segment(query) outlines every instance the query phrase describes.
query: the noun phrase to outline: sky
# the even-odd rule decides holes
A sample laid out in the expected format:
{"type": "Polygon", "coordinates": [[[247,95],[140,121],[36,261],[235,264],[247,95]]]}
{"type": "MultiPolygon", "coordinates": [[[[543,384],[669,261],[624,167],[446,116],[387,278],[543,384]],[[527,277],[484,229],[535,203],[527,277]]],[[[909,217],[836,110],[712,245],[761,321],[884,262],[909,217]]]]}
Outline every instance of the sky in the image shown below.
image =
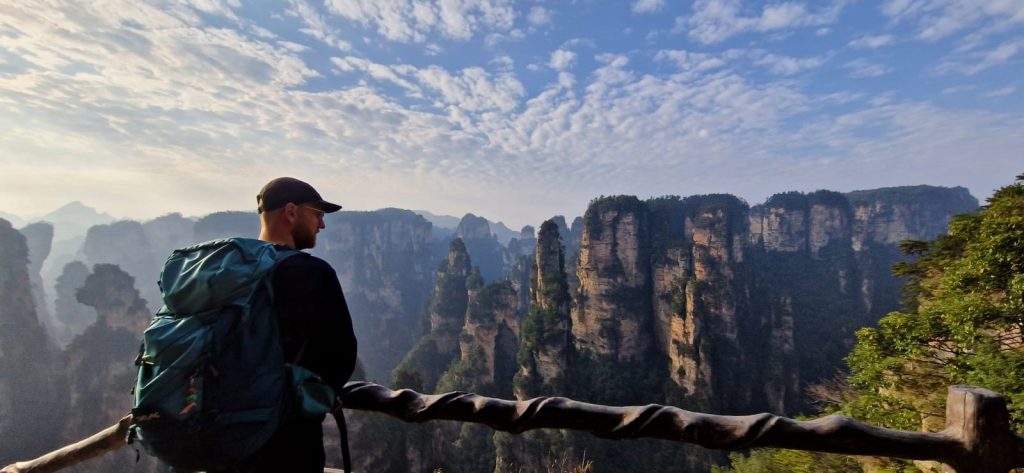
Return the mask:
{"type": "Polygon", "coordinates": [[[755,204],[780,191],[851,190],[918,184],[965,186],[982,200],[1024,170],[1024,0],[834,0],[760,2],[741,0],[528,1],[484,0],[296,0],[288,2],[223,0],[82,2],[6,0],[0,8],[0,211],[22,216],[41,215],[75,199],[116,216],[145,219],[176,211],[188,215],[254,208],[256,191],[272,177],[287,175],[309,181],[328,199],[353,210],[399,207],[455,215],[471,212],[514,226],[533,225],[556,214],[575,217],[598,195],[650,196],[731,193],[755,204]]]}

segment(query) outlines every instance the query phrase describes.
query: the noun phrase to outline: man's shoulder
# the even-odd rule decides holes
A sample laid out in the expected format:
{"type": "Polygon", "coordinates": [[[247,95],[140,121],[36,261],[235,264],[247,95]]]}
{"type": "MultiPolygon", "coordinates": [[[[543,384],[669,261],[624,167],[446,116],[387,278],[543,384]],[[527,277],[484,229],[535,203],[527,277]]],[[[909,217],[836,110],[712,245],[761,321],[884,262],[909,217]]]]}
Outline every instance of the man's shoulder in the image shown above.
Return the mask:
{"type": "Polygon", "coordinates": [[[303,251],[296,251],[292,254],[287,256],[277,263],[276,271],[289,270],[314,271],[329,271],[333,273],[334,271],[330,264],[324,260],[320,258],[303,251]]]}

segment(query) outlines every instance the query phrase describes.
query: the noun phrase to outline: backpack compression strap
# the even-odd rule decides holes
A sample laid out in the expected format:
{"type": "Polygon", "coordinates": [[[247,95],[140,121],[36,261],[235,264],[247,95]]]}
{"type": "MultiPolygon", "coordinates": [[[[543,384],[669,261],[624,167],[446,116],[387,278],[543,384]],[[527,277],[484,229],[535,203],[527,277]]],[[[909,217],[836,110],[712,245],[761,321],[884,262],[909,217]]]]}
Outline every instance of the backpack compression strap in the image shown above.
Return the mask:
{"type": "Polygon", "coordinates": [[[347,436],[347,429],[342,407],[342,402],[339,396],[335,401],[335,407],[331,412],[334,418],[339,431],[342,454],[343,468],[346,473],[352,472],[349,446],[347,436]]]}

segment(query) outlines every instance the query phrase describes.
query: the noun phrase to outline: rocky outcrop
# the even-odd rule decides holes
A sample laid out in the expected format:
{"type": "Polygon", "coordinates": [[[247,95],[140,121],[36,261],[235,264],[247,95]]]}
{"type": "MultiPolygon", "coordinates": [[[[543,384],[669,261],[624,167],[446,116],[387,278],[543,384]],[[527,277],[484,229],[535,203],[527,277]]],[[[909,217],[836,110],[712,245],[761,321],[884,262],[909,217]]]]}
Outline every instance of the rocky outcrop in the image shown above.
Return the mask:
{"type": "Polygon", "coordinates": [[[423,315],[423,308],[430,293],[435,266],[431,258],[431,224],[413,212],[397,209],[384,209],[371,212],[339,212],[328,216],[313,253],[327,260],[336,270],[348,303],[356,335],[359,340],[372,344],[373,350],[361,349],[359,353],[369,380],[389,380],[393,370],[413,345],[414,330],[423,315]]]}
{"type": "Polygon", "coordinates": [[[463,240],[486,239],[492,238],[489,223],[485,218],[477,216],[471,213],[468,213],[463,216],[455,230],[455,237],[463,240]]]}
{"type": "Polygon", "coordinates": [[[611,357],[621,361],[640,360],[652,341],[649,289],[650,265],[650,243],[648,234],[646,209],[641,201],[631,195],[597,200],[590,205],[584,218],[585,225],[581,245],[578,273],[580,282],[579,295],[572,313],[572,331],[577,349],[603,357],[611,357]]]}
{"type": "Polygon", "coordinates": [[[89,228],[82,250],[88,264],[92,265],[103,264],[113,264],[133,277],[143,298],[153,304],[149,311],[155,312],[161,298],[158,282],[162,260],[154,256],[153,250],[142,224],[134,221],[124,220],[105,225],[97,225],[89,228]]]}
{"type": "Polygon", "coordinates": [[[531,279],[530,293],[532,302],[529,312],[524,317],[518,360],[519,368],[515,383],[515,395],[520,400],[542,395],[557,395],[566,391],[571,342],[570,299],[564,264],[565,256],[557,226],[551,219],[543,223],[539,234],[531,279]]]}
{"type": "MultiPolygon", "coordinates": [[[[66,367],[69,393],[69,411],[63,422],[62,434],[65,442],[74,442],[106,427],[115,422],[132,409],[133,399],[131,394],[136,373],[133,361],[137,354],[142,334],[150,319],[150,315],[131,275],[114,265],[98,264],[77,292],[77,297],[80,302],[93,308],[97,314],[96,321],[70,343],[65,351],[62,365],[66,367]]],[[[134,451],[118,451],[90,462],[87,466],[95,471],[119,471],[129,464],[133,464],[133,471],[155,471],[159,465],[154,458],[146,456],[141,464],[135,465],[134,451]]]]}
{"type": "Polygon", "coordinates": [[[50,254],[53,242],[54,228],[52,224],[45,222],[37,222],[24,227],[19,230],[26,238],[28,249],[29,264],[28,268],[32,286],[33,297],[38,318],[51,336],[58,330],[58,326],[53,317],[46,291],[41,274],[42,265],[50,254]]]}
{"type": "Polygon", "coordinates": [[[259,215],[255,212],[231,211],[224,211],[206,215],[196,221],[193,228],[195,241],[202,242],[217,239],[233,237],[240,237],[255,238],[259,235],[260,227],[259,215]]]}
{"type": "Polygon", "coordinates": [[[511,259],[504,248],[492,233],[488,222],[485,218],[469,213],[464,216],[456,229],[455,237],[461,239],[465,245],[476,266],[480,268],[480,272],[485,282],[493,282],[503,278],[506,272],[506,265],[511,263],[511,259]]]}
{"type": "Polygon", "coordinates": [[[64,347],[76,336],[82,333],[86,328],[94,323],[96,319],[96,311],[78,301],[76,293],[84,284],[91,272],[88,267],[80,261],[73,261],[64,266],[63,272],[56,282],[55,316],[59,325],[55,335],[56,340],[60,346],[64,347]]]}
{"type": "MultiPolygon", "coordinates": [[[[194,221],[184,217],[179,213],[171,213],[146,222],[142,224],[144,233],[149,241],[153,257],[161,266],[173,250],[186,247],[200,242],[196,238],[194,221]]],[[[251,237],[254,235],[238,235],[251,237]]]]}
{"type": "Polygon", "coordinates": [[[58,439],[53,426],[60,425],[60,417],[64,411],[61,400],[65,392],[56,367],[54,350],[37,316],[33,298],[29,273],[29,250],[25,236],[14,229],[8,221],[0,219],[0,316],[0,439],[0,463],[7,464],[39,455],[57,446],[58,439]]]}
{"type": "Polygon", "coordinates": [[[469,291],[467,281],[473,272],[469,255],[461,239],[455,238],[451,243],[448,257],[438,269],[437,278],[430,300],[425,321],[425,325],[428,331],[414,346],[395,371],[395,384],[409,384],[411,378],[413,385],[419,384],[420,388],[431,391],[435,388],[440,377],[449,367],[453,361],[460,357],[459,336],[465,323],[466,312],[469,304],[469,291]]]}
{"type": "Polygon", "coordinates": [[[459,358],[441,378],[437,391],[463,390],[499,397],[512,395],[511,382],[516,369],[515,360],[519,345],[519,322],[516,310],[517,304],[515,292],[509,280],[488,285],[478,290],[471,296],[464,319],[464,324],[459,337],[459,358]]]}
{"type": "Polygon", "coordinates": [[[850,192],[845,195],[853,208],[854,217],[852,235],[854,249],[860,251],[867,245],[896,245],[905,240],[930,240],[945,232],[949,221],[953,215],[972,211],[978,208],[978,201],[964,187],[946,188],[931,186],[912,186],[887,188],[850,192]]]}

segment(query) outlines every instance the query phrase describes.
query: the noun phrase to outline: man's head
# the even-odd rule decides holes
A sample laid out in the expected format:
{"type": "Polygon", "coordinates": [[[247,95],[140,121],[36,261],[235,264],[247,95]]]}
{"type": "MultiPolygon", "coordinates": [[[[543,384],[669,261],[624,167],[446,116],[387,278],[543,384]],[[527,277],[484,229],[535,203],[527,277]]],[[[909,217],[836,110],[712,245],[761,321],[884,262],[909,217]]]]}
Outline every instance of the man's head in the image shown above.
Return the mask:
{"type": "Polygon", "coordinates": [[[323,214],[339,211],[341,206],[325,201],[312,186],[295,178],[281,177],[270,181],[261,190],[257,196],[258,211],[261,217],[261,228],[260,239],[300,249],[313,248],[316,243],[316,234],[324,227],[323,214]]]}

